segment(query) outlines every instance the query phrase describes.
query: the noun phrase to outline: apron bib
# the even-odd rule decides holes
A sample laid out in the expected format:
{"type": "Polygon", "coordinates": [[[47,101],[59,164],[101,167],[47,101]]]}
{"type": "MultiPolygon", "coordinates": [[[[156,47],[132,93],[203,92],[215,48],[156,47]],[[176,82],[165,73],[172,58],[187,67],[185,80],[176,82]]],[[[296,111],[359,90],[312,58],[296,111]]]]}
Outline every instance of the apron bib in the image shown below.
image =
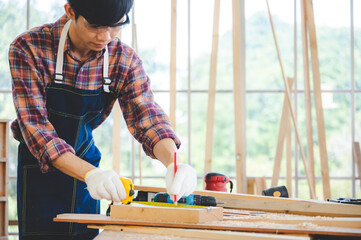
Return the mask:
{"type": "MultiPolygon", "coordinates": [[[[84,182],[75,179],[57,170],[43,174],[40,171],[37,159],[32,155],[24,143],[19,143],[18,156],[18,206],[19,238],[25,240],[38,240],[92,239],[98,234],[97,230],[87,228],[85,224],[69,223],[56,223],[52,220],[57,214],[66,213],[100,213],[99,202],[91,198],[84,182]]],[[[97,167],[101,157],[101,153],[95,145],[92,132],[101,122],[105,112],[115,99],[114,95],[110,93],[109,86],[112,82],[108,77],[108,48],[105,48],[103,68],[103,86],[96,90],[85,90],[66,85],[62,74],[64,49],[65,40],[70,26],[71,19],[65,25],[62,31],[59,43],[54,82],[48,84],[46,90],[46,106],[48,113],[48,118],[54,127],[59,137],[73,147],[77,156],[97,167]]]]}

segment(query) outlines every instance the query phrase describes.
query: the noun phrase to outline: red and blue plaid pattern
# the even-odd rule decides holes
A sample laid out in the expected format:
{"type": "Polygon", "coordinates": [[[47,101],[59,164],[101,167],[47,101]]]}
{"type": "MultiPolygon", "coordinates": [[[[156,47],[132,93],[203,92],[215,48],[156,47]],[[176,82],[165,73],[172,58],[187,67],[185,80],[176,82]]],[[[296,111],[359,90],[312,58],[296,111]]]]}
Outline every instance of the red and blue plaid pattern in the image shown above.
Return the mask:
{"type": "MultiPolygon", "coordinates": [[[[30,30],[17,37],[10,46],[9,53],[9,60],[12,79],[13,98],[17,116],[11,125],[12,131],[15,139],[25,142],[31,152],[38,160],[42,172],[47,172],[52,168],[50,162],[69,151],[74,153],[74,149],[58,136],[54,128],[47,118],[46,99],[46,84],[53,81],[56,65],[56,56],[61,30],[68,19],[65,15],[53,24],[47,24],[30,30]]],[[[112,85],[117,94],[120,105],[129,130],[138,141],[142,143],[144,151],[151,157],[155,158],[152,150],[155,144],[163,138],[173,138],[179,149],[180,142],[171,127],[169,119],[164,112],[154,100],[149,79],[145,73],[141,61],[133,49],[126,45],[117,38],[108,45],[109,55],[109,77],[113,80],[112,85]]],[[[103,51],[94,52],[93,56],[83,63],[71,54],[69,40],[67,38],[64,49],[64,65],[63,74],[65,78],[65,84],[81,89],[95,90],[102,87],[103,51]]],[[[103,120],[108,117],[113,107],[113,102],[107,110],[103,120]]]]}

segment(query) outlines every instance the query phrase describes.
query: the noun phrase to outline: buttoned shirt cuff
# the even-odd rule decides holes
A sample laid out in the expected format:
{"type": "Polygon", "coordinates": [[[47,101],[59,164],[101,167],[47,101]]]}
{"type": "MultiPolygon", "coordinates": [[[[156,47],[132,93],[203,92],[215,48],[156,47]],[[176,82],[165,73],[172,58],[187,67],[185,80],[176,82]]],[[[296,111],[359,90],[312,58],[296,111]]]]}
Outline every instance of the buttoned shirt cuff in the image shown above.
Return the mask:
{"type": "Polygon", "coordinates": [[[153,152],[154,146],[161,140],[167,138],[172,138],[175,143],[178,150],[180,148],[181,142],[172,129],[168,128],[165,128],[163,124],[163,126],[159,125],[160,126],[155,126],[147,131],[143,137],[144,140],[142,145],[144,150],[146,154],[147,155],[154,159],[156,159],[156,158],[153,152]]]}
{"type": "Polygon", "coordinates": [[[45,173],[49,171],[54,170],[54,168],[51,164],[51,160],[52,161],[56,159],[62,155],[67,152],[70,152],[75,153],[74,149],[68,144],[63,140],[59,138],[55,138],[45,144],[40,150],[39,152],[41,156],[39,161],[40,167],[41,172],[45,173]]]}

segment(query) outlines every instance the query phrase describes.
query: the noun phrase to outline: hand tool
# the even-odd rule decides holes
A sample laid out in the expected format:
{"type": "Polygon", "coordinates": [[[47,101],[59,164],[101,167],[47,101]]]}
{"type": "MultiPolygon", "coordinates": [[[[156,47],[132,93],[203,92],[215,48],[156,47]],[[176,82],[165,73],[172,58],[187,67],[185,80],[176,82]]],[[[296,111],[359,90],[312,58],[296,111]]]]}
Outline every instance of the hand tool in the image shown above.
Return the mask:
{"type": "MultiPolygon", "coordinates": [[[[215,197],[211,196],[203,196],[196,194],[190,194],[189,196],[183,197],[178,200],[179,205],[180,204],[189,205],[208,206],[217,206],[217,201],[215,197]]],[[[165,203],[173,203],[168,193],[157,193],[154,198],[154,202],[165,203]]]]}
{"type": "Polygon", "coordinates": [[[283,186],[277,186],[266,189],[263,190],[262,193],[263,196],[268,196],[279,197],[288,198],[289,196],[288,192],[286,187],[282,185],[283,186]]]}
{"type": "Polygon", "coordinates": [[[361,199],[351,198],[339,198],[337,199],[327,199],[327,201],[332,202],[338,203],[351,204],[361,205],[361,199]]]}
{"type": "Polygon", "coordinates": [[[227,192],[227,188],[225,184],[230,183],[230,192],[232,192],[233,187],[233,183],[228,176],[225,175],[220,173],[210,172],[205,175],[204,179],[206,183],[206,187],[205,190],[218,191],[227,192]]]}
{"type": "MultiPolygon", "coordinates": [[[[120,176],[121,183],[122,181],[126,194],[127,192],[127,197],[120,201],[124,204],[129,204],[133,201],[133,197],[135,192],[134,191],[134,186],[132,182],[129,178],[121,177],[120,176]]],[[[110,216],[110,206],[113,205],[113,200],[109,205],[107,210],[106,213],[107,216],[110,216]]]]}

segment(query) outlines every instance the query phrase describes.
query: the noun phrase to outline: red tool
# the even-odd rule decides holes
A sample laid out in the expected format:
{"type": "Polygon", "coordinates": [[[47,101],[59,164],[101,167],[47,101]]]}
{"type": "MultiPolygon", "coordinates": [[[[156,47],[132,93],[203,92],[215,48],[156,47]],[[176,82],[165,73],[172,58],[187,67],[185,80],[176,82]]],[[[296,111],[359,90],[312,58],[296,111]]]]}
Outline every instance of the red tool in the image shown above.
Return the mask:
{"type": "Polygon", "coordinates": [[[225,184],[230,183],[230,192],[232,192],[233,187],[233,183],[228,176],[225,175],[220,173],[210,172],[205,175],[205,178],[206,186],[205,190],[218,191],[227,192],[227,188],[225,184]]]}

